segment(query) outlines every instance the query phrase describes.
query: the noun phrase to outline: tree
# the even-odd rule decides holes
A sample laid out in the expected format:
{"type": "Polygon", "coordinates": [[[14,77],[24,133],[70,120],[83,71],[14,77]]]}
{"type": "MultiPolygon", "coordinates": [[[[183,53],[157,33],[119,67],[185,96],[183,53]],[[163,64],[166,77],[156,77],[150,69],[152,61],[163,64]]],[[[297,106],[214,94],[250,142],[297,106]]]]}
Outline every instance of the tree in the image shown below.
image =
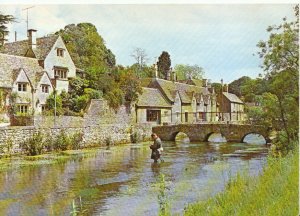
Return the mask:
{"type": "Polygon", "coordinates": [[[175,72],[177,76],[178,80],[195,79],[202,79],[204,74],[204,72],[203,68],[197,65],[198,64],[193,65],[183,64],[177,64],[174,69],[175,72]]]}
{"type": "Polygon", "coordinates": [[[145,66],[146,66],[147,61],[149,60],[148,58],[145,50],[141,48],[134,48],[134,50],[133,50],[131,55],[135,60],[138,71],[137,69],[137,76],[140,77],[140,74],[145,66]]]}
{"type": "Polygon", "coordinates": [[[55,33],[61,35],[72,58],[76,66],[86,71],[91,70],[98,71],[102,71],[104,67],[106,71],[114,67],[116,62],[114,54],[105,45],[105,41],[97,31],[96,27],[90,23],[79,23],[78,25],[70,24],[64,27],[64,28],[55,33]]]}
{"type": "Polygon", "coordinates": [[[242,95],[241,90],[241,86],[245,84],[246,82],[251,80],[251,78],[247,76],[244,76],[240,78],[236,80],[235,80],[229,84],[228,88],[229,92],[230,92],[237,95],[239,97],[243,96],[242,95]]]}
{"type": "Polygon", "coordinates": [[[163,51],[161,55],[159,57],[157,64],[159,75],[160,78],[167,79],[167,75],[170,69],[171,63],[171,61],[169,53],[165,51],[163,51]]]}
{"type": "Polygon", "coordinates": [[[132,72],[122,73],[120,80],[120,87],[124,94],[124,97],[125,101],[130,102],[130,103],[136,101],[138,98],[139,94],[143,93],[142,92],[142,89],[140,81],[132,72]]]}
{"type": "Polygon", "coordinates": [[[260,41],[257,45],[260,49],[259,55],[263,60],[262,68],[266,71],[265,79],[269,82],[268,87],[268,91],[273,95],[273,99],[272,103],[268,103],[264,108],[268,109],[267,113],[270,114],[270,110],[275,110],[269,118],[277,119],[278,125],[278,130],[285,132],[279,134],[285,138],[286,142],[281,142],[281,147],[288,150],[292,140],[298,140],[298,136],[299,124],[298,120],[299,110],[299,82],[298,84],[299,76],[299,45],[298,41],[299,35],[299,4],[294,8],[296,19],[292,22],[288,22],[286,18],[283,19],[283,24],[271,26],[266,30],[271,33],[268,41],[260,41]]]}
{"type": "Polygon", "coordinates": [[[11,15],[5,15],[0,12],[0,46],[3,46],[4,42],[6,41],[5,36],[8,35],[9,31],[8,33],[7,27],[6,25],[10,23],[15,21],[15,18],[11,15]]]}

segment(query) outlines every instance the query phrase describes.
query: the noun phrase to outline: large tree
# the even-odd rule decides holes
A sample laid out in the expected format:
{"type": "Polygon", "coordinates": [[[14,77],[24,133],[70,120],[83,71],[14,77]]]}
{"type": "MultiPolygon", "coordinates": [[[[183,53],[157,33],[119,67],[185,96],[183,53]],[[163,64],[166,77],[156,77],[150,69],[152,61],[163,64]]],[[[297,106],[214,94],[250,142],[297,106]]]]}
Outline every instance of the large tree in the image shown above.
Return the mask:
{"type": "Polygon", "coordinates": [[[4,42],[6,41],[5,36],[9,33],[7,29],[7,26],[6,25],[10,23],[15,21],[15,18],[11,15],[5,15],[0,12],[0,46],[3,46],[4,42]]]}
{"type": "Polygon", "coordinates": [[[139,48],[134,48],[134,49],[131,54],[131,55],[135,60],[136,69],[136,73],[138,77],[142,77],[142,72],[144,67],[146,67],[146,64],[148,60],[148,57],[146,53],[145,49],[139,48]]]}
{"type": "Polygon", "coordinates": [[[102,71],[104,67],[107,70],[115,66],[116,61],[114,55],[111,50],[106,47],[104,39],[99,34],[96,28],[93,24],[89,23],[79,23],[78,25],[70,24],[66,26],[55,34],[61,35],[76,66],[87,71],[94,70],[102,71]]]}
{"type": "Polygon", "coordinates": [[[242,96],[241,87],[243,85],[248,81],[252,79],[251,78],[247,76],[244,76],[240,78],[236,80],[235,80],[229,84],[228,88],[229,92],[233,93],[240,97],[242,96]]]}
{"type": "Polygon", "coordinates": [[[167,79],[167,75],[170,70],[171,63],[171,59],[169,53],[165,51],[164,50],[160,56],[159,56],[157,64],[159,75],[160,78],[167,79]]]}
{"type": "Polygon", "coordinates": [[[272,103],[268,103],[264,108],[269,115],[269,110],[277,110],[268,117],[277,120],[278,126],[278,130],[282,130],[281,138],[285,138],[285,141],[281,142],[284,148],[288,149],[292,140],[298,140],[299,121],[298,123],[299,109],[299,61],[299,7],[298,4],[295,8],[295,13],[296,19],[292,22],[288,22],[286,18],[283,19],[283,24],[271,26],[266,30],[271,33],[267,41],[261,41],[257,44],[260,49],[259,55],[263,60],[262,68],[266,71],[265,79],[268,80],[268,88],[269,94],[272,94],[272,103]]]}
{"type": "Polygon", "coordinates": [[[197,65],[198,64],[193,65],[185,64],[177,64],[174,69],[175,72],[177,76],[178,80],[193,79],[202,79],[204,74],[204,72],[203,68],[197,65]]]}

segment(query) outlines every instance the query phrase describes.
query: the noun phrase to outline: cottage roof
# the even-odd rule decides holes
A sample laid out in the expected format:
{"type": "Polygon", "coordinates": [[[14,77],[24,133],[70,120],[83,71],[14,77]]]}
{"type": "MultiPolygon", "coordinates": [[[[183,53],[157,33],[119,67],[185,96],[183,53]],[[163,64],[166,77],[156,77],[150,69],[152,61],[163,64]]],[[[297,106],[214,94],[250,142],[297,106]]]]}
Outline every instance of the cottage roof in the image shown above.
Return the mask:
{"type": "Polygon", "coordinates": [[[154,107],[171,107],[171,104],[166,101],[166,100],[163,96],[158,89],[152,88],[148,88],[144,87],[141,89],[143,89],[142,93],[139,97],[138,99],[137,106],[154,107]]]}
{"type": "Polygon", "coordinates": [[[0,87],[7,88],[11,88],[13,83],[22,69],[24,70],[32,85],[35,87],[41,78],[44,72],[42,67],[39,64],[37,59],[24,57],[10,55],[4,54],[0,54],[0,87]]]}
{"type": "Polygon", "coordinates": [[[182,83],[176,82],[160,79],[156,79],[157,82],[170,101],[174,102],[174,101],[176,94],[177,90],[178,91],[181,98],[181,101],[184,103],[191,103],[193,95],[193,94],[196,96],[203,92],[203,90],[204,88],[193,85],[190,85],[182,83]]]}
{"type": "MultiPolygon", "coordinates": [[[[50,35],[45,37],[37,38],[37,40],[36,49],[32,50],[35,55],[36,58],[40,60],[44,60],[47,56],[51,50],[59,36],[57,35],[50,35]]],[[[4,44],[3,48],[1,51],[1,53],[20,56],[25,56],[28,51],[30,51],[29,45],[28,44],[28,40],[21,40],[23,41],[18,41],[4,44]]]]}
{"type": "Polygon", "coordinates": [[[239,98],[234,94],[226,92],[223,92],[223,94],[230,102],[243,104],[243,101],[239,100],[241,99],[239,98]]]}

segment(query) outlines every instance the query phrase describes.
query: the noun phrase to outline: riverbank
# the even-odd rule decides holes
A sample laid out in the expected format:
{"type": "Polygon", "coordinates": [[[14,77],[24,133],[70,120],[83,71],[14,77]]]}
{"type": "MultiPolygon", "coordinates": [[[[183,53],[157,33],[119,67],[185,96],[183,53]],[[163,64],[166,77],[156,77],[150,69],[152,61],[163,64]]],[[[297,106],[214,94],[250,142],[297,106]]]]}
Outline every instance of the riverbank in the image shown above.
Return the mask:
{"type": "Polygon", "coordinates": [[[201,201],[197,203],[188,205],[184,213],[187,216],[201,215],[222,216],[232,215],[241,216],[247,215],[282,216],[291,216],[298,215],[299,211],[299,203],[298,184],[299,174],[298,170],[299,164],[299,160],[298,151],[295,151],[283,158],[268,158],[268,161],[261,175],[257,177],[253,177],[245,175],[238,175],[228,183],[224,191],[205,201],[201,201]]]}

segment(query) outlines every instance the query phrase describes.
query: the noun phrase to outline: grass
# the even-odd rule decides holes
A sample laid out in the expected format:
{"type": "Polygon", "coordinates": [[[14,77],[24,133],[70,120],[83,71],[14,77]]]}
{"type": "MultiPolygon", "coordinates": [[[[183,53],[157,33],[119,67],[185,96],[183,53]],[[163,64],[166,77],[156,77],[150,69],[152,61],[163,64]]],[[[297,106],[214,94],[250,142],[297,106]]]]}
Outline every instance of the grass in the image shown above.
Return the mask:
{"type": "Polygon", "coordinates": [[[193,204],[188,205],[185,210],[184,215],[187,216],[203,215],[208,216],[254,216],[293,216],[298,215],[299,211],[298,186],[299,174],[298,170],[299,164],[298,151],[296,151],[283,158],[275,158],[269,157],[266,165],[261,175],[254,177],[239,174],[235,178],[230,180],[225,189],[225,191],[218,194],[210,199],[193,204]]]}
{"type": "Polygon", "coordinates": [[[91,156],[95,155],[101,150],[98,148],[90,148],[88,149],[73,150],[69,150],[58,152],[53,152],[45,154],[32,156],[17,155],[0,159],[0,171],[4,171],[21,167],[30,166],[35,166],[53,164],[62,163],[67,161],[71,159],[80,159],[91,156]]]}

